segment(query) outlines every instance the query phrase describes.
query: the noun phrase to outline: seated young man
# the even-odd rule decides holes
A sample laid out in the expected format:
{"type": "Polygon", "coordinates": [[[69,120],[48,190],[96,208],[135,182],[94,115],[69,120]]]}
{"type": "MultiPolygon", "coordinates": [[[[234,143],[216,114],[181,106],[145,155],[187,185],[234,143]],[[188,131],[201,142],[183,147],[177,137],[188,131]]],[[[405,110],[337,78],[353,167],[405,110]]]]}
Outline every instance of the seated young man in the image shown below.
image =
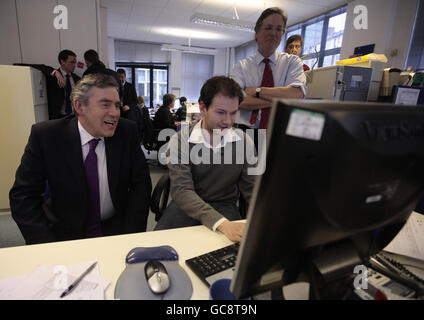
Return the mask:
{"type": "Polygon", "coordinates": [[[173,135],[168,148],[169,161],[168,165],[171,182],[171,196],[173,200],[165,210],[155,229],[158,230],[191,226],[202,224],[215,231],[220,231],[233,241],[240,241],[245,227],[245,222],[233,222],[241,219],[237,203],[240,191],[248,204],[252,194],[255,179],[255,175],[249,175],[252,159],[248,164],[249,157],[254,157],[255,149],[252,139],[240,130],[236,130],[232,128],[239,105],[243,98],[241,87],[233,79],[222,76],[216,76],[206,81],[202,88],[198,104],[203,118],[194,125],[173,135]]]}

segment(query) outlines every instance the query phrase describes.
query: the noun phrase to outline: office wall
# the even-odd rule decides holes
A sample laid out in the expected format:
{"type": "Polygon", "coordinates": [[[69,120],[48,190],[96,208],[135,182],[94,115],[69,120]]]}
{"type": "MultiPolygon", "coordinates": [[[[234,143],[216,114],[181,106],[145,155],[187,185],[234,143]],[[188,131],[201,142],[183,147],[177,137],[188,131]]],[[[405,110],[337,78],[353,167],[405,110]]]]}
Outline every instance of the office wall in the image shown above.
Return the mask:
{"type": "MultiPolygon", "coordinates": [[[[26,63],[43,64],[54,66],[58,65],[57,57],[59,50],[70,49],[77,53],[79,61],[83,61],[83,53],[90,48],[97,50],[103,59],[106,46],[100,47],[101,30],[99,0],[0,0],[0,64],[26,63]],[[66,6],[68,10],[68,30],[56,30],[53,24],[54,19],[59,14],[54,14],[53,10],[57,4],[66,6]]],[[[107,49],[105,55],[107,56],[107,49]]]]}
{"type": "Polygon", "coordinates": [[[231,70],[229,70],[229,58],[230,48],[224,48],[222,49],[217,49],[217,53],[214,57],[213,75],[215,76],[220,75],[224,75],[228,76],[231,70]]]}
{"type": "Polygon", "coordinates": [[[375,53],[384,53],[388,59],[387,67],[396,67],[403,68],[407,55],[414,20],[417,8],[418,0],[355,0],[348,3],[347,11],[346,23],[340,56],[341,60],[347,58],[354,53],[354,47],[375,43],[375,53]],[[360,5],[367,7],[368,17],[368,29],[357,30],[354,26],[354,19],[359,15],[354,13],[354,8],[360,5]]]}
{"type": "Polygon", "coordinates": [[[16,16],[17,16],[15,0],[4,0],[0,2],[0,64],[11,64],[15,62],[21,62],[21,53],[19,39],[18,25],[16,16]]]}

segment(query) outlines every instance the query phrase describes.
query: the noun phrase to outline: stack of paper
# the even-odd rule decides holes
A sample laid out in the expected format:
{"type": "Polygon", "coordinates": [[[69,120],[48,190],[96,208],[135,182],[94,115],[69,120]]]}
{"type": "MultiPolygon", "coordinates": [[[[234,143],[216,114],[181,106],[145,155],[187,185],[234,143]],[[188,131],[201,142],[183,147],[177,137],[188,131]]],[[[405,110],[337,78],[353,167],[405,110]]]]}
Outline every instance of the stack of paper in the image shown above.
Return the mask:
{"type": "Polygon", "coordinates": [[[407,222],[398,234],[384,250],[390,252],[421,260],[424,260],[424,215],[420,214],[416,212],[412,212],[407,222]]]}
{"type": "Polygon", "coordinates": [[[0,280],[0,300],[54,300],[58,299],[65,300],[104,300],[104,293],[110,282],[101,278],[100,275],[98,265],[88,274],[82,280],[74,290],[68,295],[61,299],[60,296],[64,290],[76,280],[94,261],[90,261],[75,265],[68,266],[58,265],[50,265],[40,266],[36,268],[29,274],[18,277],[0,280]]]}

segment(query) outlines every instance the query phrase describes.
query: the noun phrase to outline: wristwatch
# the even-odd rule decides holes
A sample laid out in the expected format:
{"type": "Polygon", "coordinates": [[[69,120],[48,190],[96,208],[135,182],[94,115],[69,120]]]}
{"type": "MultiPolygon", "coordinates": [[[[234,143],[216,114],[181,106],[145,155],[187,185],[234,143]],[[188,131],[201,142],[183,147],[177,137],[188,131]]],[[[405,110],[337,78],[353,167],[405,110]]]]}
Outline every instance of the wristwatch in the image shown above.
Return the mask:
{"type": "Polygon", "coordinates": [[[256,90],[256,96],[258,99],[261,91],[261,87],[257,87],[256,90]]]}

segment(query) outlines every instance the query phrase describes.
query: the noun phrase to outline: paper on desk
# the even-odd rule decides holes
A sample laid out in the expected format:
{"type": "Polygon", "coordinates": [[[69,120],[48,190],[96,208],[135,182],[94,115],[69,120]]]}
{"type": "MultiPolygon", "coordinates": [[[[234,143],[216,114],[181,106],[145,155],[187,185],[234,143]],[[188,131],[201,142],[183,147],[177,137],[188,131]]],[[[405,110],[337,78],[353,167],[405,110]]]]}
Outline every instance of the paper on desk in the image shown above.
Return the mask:
{"type": "MultiPolygon", "coordinates": [[[[67,266],[51,265],[40,266],[36,268],[30,273],[20,277],[4,279],[0,281],[0,299],[17,300],[52,300],[59,299],[62,292],[95,261],[91,261],[76,265],[67,266]]],[[[100,278],[98,264],[79,284],[72,292],[60,300],[104,300],[104,292],[110,282],[100,278]]]]}
{"type": "Polygon", "coordinates": [[[384,250],[390,252],[410,257],[417,259],[424,260],[424,215],[418,214],[420,213],[413,212],[404,226],[398,234],[384,250]]]}

